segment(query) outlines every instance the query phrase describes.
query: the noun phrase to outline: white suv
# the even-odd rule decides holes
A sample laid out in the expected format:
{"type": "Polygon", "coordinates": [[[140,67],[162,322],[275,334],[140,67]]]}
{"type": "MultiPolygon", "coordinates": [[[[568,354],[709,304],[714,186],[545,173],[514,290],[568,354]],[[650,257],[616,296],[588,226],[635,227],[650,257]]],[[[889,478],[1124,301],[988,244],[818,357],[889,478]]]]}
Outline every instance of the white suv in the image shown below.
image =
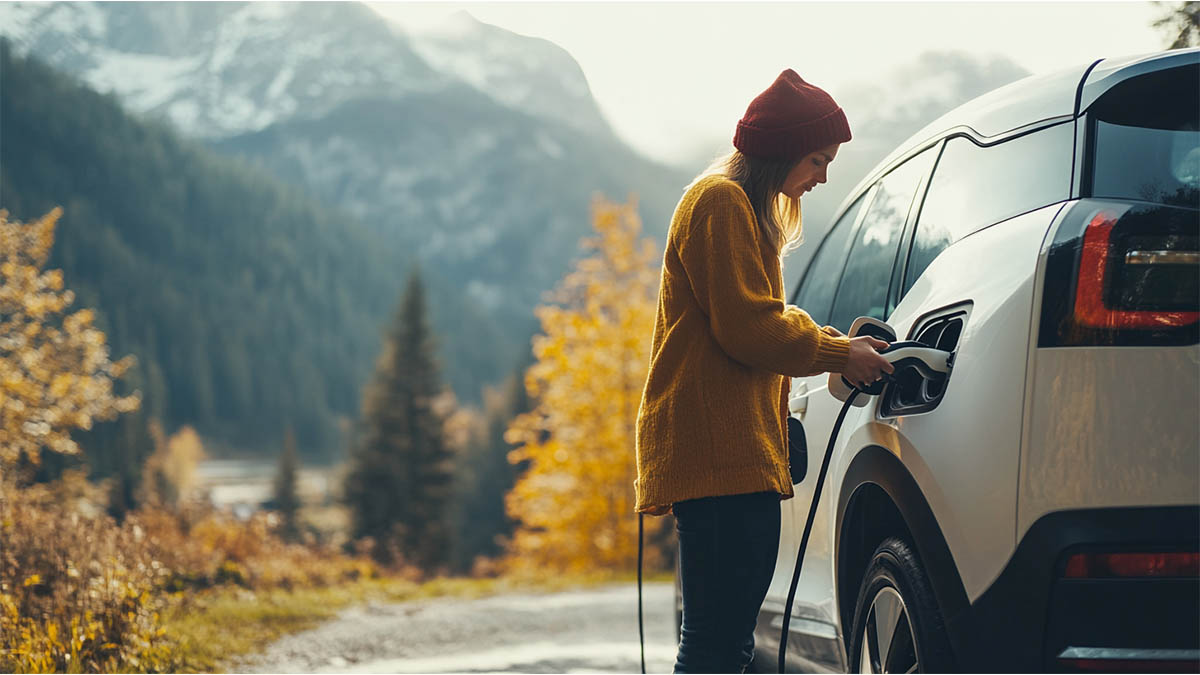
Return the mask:
{"type": "MultiPolygon", "coordinates": [[[[955,352],[952,374],[941,383],[903,375],[862,408],[851,408],[834,447],[789,621],[788,670],[845,672],[1132,670],[1200,670],[1200,253],[1200,49],[1094,62],[1003,87],[951,111],[900,146],[851,192],[789,301],[844,332],[858,315],[886,321],[901,338],[955,352]]],[[[840,403],[827,390],[827,376],[792,379],[790,432],[794,452],[805,451],[794,499],[782,502],[781,541],[775,573],[757,624],[755,670],[774,673],[786,600],[816,479],[840,403]]]]}

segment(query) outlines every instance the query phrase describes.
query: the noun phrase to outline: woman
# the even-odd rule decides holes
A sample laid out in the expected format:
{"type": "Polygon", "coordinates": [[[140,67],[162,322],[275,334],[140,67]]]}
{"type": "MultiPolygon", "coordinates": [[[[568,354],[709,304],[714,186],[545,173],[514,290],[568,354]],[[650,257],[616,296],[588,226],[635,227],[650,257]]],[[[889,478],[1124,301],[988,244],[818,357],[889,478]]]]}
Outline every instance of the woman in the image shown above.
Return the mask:
{"type": "Polygon", "coordinates": [[[678,535],[683,606],[682,633],[674,672],[742,672],[752,659],[756,619],[774,570],[779,542],[780,500],[794,497],[788,464],[786,421],[790,378],[837,371],[856,383],[871,383],[893,368],[876,352],[888,343],[868,337],[849,339],[831,326],[818,327],[803,309],[785,305],[781,266],[783,255],[800,242],[800,196],[827,180],[827,168],[851,134],[844,113],[829,95],[788,68],[750,104],[732,139],[736,150],[701,174],[686,190],[673,215],[664,256],[651,362],[638,416],[636,511],[651,515],[675,514],[678,535]]]}

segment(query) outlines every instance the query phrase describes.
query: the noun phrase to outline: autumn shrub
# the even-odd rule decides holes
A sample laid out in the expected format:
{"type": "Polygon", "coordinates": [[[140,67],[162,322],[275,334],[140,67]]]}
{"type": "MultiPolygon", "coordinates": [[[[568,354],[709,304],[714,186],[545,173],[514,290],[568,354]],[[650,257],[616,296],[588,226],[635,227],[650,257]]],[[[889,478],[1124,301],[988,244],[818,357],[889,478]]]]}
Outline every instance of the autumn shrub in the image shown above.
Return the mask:
{"type": "Polygon", "coordinates": [[[206,588],[219,585],[237,585],[250,589],[287,588],[329,585],[359,579],[379,576],[381,570],[364,556],[348,556],[333,547],[314,544],[289,543],[280,536],[282,524],[274,513],[259,512],[244,522],[215,509],[195,505],[177,512],[154,509],[139,509],[129,517],[146,532],[147,553],[166,570],[165,589],[174,591],[206,588]]]}
{"type": "Polygon", "coordinates": [[[61,481],[18,489],[10,483],[0,493],[0,672],[162,672],[174,669],[173,636],[165,633],[159,616],[172,604],[189,603],[207,588],[240,587],[253,591],[327,586],[381,575],[381,570],[365,556],[347,555],[332,547],[284,542],[276,515],[262,512],[243,522],[209,506],[193,503],[174,510],[142,506],[118,523],[103,512],[104,486],[91,484],[79,472],[69,472],[61,481]]]}
{"type": "Polygon", "coordinates": [[[53,486],[36,485],[18,492],[11,486],[0,493],[0,672],[85,672],[156,671],[169,667],[169,647],[159,623],[160,602],[153,592],[163,571],[141,554],[141,536],[135,527],[122,527],[102,512],[77,508],[63,497],[85,480],[79,475],[68,474],[65,480],[53,486]]]}

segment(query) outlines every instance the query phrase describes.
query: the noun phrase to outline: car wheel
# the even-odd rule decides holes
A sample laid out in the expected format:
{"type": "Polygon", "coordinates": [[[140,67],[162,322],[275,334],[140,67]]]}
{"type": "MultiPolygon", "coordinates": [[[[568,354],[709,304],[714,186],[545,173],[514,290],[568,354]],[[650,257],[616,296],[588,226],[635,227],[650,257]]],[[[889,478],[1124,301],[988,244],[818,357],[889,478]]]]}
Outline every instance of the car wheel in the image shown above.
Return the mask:
{"type": "Polygon", "coordinates": [[[943,621],[925,571],[910,545],[902,539],[893,537],[887,539],[876,548],[863,579],[856,604],[848,664],[851,672],[874,673],[944,672],[953,670],[953,661],[943,621]]]}

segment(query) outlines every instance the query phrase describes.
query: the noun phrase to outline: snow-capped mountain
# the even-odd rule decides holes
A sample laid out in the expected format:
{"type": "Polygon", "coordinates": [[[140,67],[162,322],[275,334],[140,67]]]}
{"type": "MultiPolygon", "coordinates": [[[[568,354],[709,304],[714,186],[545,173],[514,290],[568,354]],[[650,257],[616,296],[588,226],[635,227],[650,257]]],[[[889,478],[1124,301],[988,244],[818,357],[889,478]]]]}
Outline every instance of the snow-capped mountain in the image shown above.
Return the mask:
{"type": "MultiPolygon", "coordinates": [[[[359,3],[136,3],[0,3],[0,34],[11,38],[17,52],[28,52],[103,91],[113,91],[127,109],[144,116],[166,118],[184,135],[202,139],[219,152],[244,158],[383,233],[401,271],[411,255],[429,272],[434,308],[470,305],[491,320],[512,344],[527,343],[534,307],[580,254],[579,240],[590,233],[590,201],[597,192],[619,201],[636,192],[647,235],[662,237],[688,176],[644,158],[615,136],[599,111],[580,68],[567,52],[544,40],[517,35],[462,14],[428,32],[410,34],[359,3]]],[[[461,368],[488,373],[511,354],[496,354],[494,345],[477,343],[470,327],[451,339],[461,368]]]]}
{"type": "Polygon", "coordinates": [[[577,63],[563,50],[547,41],[519,36],[460,14],[430,33],[411,37],[362,4],[338,2],[86,2],[26,3],[0,3],[0,35],[10,37],[19,53],[31,52],[52,65],[81,77],[99,91],[114,91],[126,106],[141,114],[168,119],[184,133],[198,138],[217,139],[257,130],[291,118],[317,118],[346,101],[366,95],[396,97],[435,90],[464,81],[511,107],[565,121],[587,131],[608,131],[577,63]]]}
{"type": "Polygon", "coordinates": [[[479,21],[465,11],[460,10],[432,29],[411,35],[412,46],[419,55],[440,71],[452,73],[503,104],[538,117],[547,117],[584,131],[611,134],[609,125],[599,112],[580,66],[567,52],[557,45],[544,39],[522,36],[479,21]]]}
{"type": "Polygon", "coordinates": [[[99,91],[112,91],[132,110],[148,117],[166,118],[185,134],[200,138],[219,138],[264,128],[283,119],[318,116],[345,99],[384,89],[395,95],[443,86],[444,80],[386,27],[371,10],[355,3],[161,2],[66,3],[0,3],[0,33],[12,39],[18,52],[31,52],[54,66],[79,76],[99,91]]]}

